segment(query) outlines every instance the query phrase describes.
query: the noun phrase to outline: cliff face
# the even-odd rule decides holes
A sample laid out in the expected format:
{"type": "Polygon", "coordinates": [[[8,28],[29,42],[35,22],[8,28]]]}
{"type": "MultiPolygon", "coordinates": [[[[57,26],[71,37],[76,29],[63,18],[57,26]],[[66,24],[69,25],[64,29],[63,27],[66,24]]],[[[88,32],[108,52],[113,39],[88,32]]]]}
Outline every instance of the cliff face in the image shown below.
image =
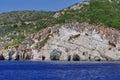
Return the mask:
{"type": "Polygon", "coordinates": [[[74,58],[78,60],[86,61],[90,61],[111,60],[120,60],[120,51],[119,53],[120,47],[120,39],[119,35],[120,35],[119,31],[116,30],[111,28],[106,28],[103,26],[97,26],[91,25],[87,23],[71,23],[73,24],[57,25],[51,28],[52,32],[50,34],[49,39],[45,45],[41,48],[37,54],[34,55],[37,57],[33,58],[33,60],[38,59],[42,60],[43,55],[45,58],[45,60],[52,60],[51,56],[52,57],[54,57],[54,60],[74,60],[74,58]]]}
{"type": "Polygon", "coordinates": [[[111,28],[110,28],[103,26],[98,25],[98,26],[93,25],[86,23],[81,23],[75,22],[77,23],[72,23],[60,25],[61,24],[56,25],[52,27],[46,28],[30,36],[33,41],[26,46],[22,45],[18,45],[11,47],[6,51],[1,49],[0,58],[2,60],[6,59],[7,60],[54,60],[77,61],[103,61],[120,60],[120,36],[119,38],[120,33],[118,30],[111,28]]]}

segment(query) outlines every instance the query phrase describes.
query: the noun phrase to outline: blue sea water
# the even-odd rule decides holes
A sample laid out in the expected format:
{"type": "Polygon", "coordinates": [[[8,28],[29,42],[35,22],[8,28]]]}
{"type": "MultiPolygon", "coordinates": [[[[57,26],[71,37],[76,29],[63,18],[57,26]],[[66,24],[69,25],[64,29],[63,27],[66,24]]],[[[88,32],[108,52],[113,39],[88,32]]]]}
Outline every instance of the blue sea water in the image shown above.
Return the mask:
{"type": "Polygon", "coordinates": [[[35,62],[25,61],[21,62],[13,61],[1,61],[0,64],[0,80],[120,80],[120,63],[87,63],[77,62],[73,63],[69,62],[35,62]]]}

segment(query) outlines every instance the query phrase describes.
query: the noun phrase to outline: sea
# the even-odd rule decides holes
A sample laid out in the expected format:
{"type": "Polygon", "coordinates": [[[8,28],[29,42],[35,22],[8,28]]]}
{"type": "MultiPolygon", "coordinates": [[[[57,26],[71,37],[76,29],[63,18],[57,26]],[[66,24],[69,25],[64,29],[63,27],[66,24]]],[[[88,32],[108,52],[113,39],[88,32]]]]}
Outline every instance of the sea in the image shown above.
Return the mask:
{"type": "Polygon", "coordinates": [[[120,80],[120,63],[118,62],[61,62],[57,61],[49,62],[29,61],[0,61],[0,80],[120,80]]]}

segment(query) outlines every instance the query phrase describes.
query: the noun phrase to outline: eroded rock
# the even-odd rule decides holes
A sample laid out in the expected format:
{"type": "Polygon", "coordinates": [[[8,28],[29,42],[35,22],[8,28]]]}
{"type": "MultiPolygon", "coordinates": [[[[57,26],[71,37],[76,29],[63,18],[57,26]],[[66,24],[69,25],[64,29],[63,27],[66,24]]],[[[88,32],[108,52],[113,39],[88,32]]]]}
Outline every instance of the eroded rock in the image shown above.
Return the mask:
{"type": "Polygon", "coordinates": [[[60,60],[60,55],[61,57],[62,52],[55,49],[50,53],[50,59],[53,60],[60,60]]]}

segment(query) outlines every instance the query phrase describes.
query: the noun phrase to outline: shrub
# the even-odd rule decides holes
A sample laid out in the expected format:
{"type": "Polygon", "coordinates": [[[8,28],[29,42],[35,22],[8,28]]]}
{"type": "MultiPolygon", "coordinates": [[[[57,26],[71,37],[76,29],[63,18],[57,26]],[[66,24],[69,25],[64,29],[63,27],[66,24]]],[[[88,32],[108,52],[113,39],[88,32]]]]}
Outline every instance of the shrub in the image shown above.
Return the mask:
{"type": "Polygon", "coordinates": [[[9,47],[21,44],[22,43],[18,40],[13,40],[13,41],[5,46],[5,50],[6,49],[9,47]]]}
{"type": "Polygon", "coordinates": [[[46,44],[49,39],[49,36],[51,35],[48,35],[45,39],[35,46],[36,49],[41,49],[45,44],[45,42],[46,44]]]}
{"type": "Polygon", "coordinates": [[[112,47],[116,47],[116,44],[112,42],[109,41],[109,43],[108,41],[109,45],[114,46],[112,47]]]}
{"type": "Polygon", "coordinates": [[[75,34],[77,35],[73,35],[69,37],[68,41],[72,40],[73,39],[77,38],[81,35],[79,34],[75,34]]]}

